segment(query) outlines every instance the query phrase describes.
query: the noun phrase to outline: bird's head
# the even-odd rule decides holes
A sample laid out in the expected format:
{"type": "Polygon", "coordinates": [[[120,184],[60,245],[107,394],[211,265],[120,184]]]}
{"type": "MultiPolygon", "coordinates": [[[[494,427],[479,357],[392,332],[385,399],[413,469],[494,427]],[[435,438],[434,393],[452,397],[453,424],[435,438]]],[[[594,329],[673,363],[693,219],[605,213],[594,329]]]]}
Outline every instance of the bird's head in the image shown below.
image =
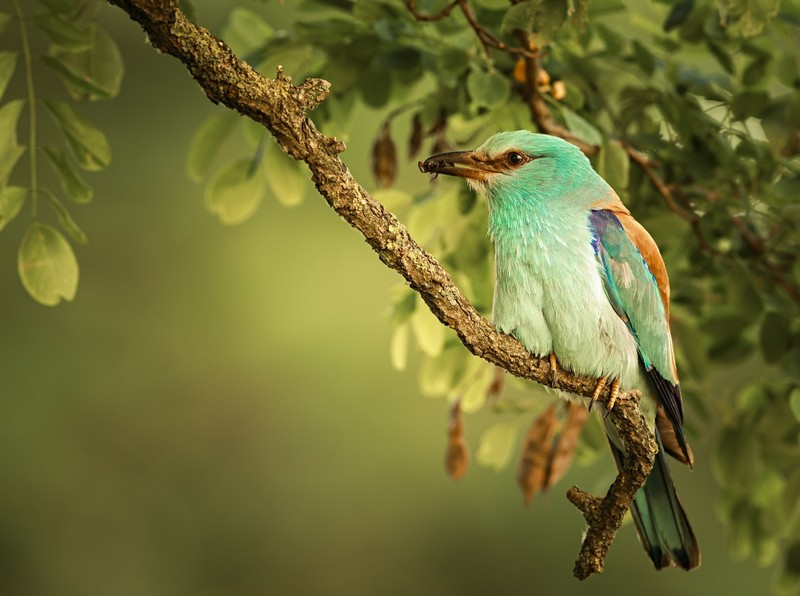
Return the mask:
{"type": "Polygon", "coordinates": [[[432,156],[419,164],[420,171],[427,173],[451,175],[464,178],[473,189],[486,195],[493,207],[499,207],[499,203],[541,202],[568,199],[574,202],[587,189],[601,184],[603,193],[608,187],[594,171],[588,159],[577,147],[557,137],[520,130],[495,134],[473,151],[450,152],[432,156]]]}

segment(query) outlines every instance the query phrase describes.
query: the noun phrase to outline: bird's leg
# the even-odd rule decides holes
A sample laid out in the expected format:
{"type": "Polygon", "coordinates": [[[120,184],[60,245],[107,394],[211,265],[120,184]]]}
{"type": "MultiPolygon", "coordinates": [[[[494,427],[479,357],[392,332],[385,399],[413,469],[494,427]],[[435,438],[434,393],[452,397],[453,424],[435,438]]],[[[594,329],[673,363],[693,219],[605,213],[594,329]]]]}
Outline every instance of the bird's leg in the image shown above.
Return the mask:
{"type": "Polygon", "coordinates": [[[590,401],[588,406],[588,410],[591,411],[594,404],[598,399],[601,393],[605,387],[607,383],[608,377],[602,377],[598,379],[597,384],[590,401]]]}
{"type": "Polygon", "coordinates": [[[551,376],[552,385],[555,387],[557,381],[558,371],[558,366],[556,356],[554,353],[549,353],[549,362],[550,366],[551,376]]]}

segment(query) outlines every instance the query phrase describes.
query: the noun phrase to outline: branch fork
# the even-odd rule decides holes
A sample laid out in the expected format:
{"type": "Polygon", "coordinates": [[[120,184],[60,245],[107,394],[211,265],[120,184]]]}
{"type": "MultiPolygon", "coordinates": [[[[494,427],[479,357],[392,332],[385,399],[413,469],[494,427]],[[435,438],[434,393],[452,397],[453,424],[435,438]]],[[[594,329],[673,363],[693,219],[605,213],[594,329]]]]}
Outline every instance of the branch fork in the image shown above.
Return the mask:
{"type": "MultiPolygon", "coordinates": [[[[236,56],[223,42],[204,29],[189,21],[179,8],[177,0],[109,0],[141,25],[155,49],[180,59],[212,102],[222,104],[264,125],[288,155],[307,164],[319,193],[338,214],[361,233],[383,263],[400,273],[442,323],[453,329],[470,352],[520,377],[571,393],[591,398],[597,379],[579,377],[564,370],[553,380],[549,359],[533,357],[515,338],[501,333],[476,311],[435,258],[422,249],[399,221],[356,182],[338,155],[345,149],[344,143],[319,132],[306,113],[324,101],[330,91],[330,83],[320,79],[309,79],[296,87],[280,68],[275,79],[264,78],[236,56]]],[[[622,394],[609,416],[629,454],[620,473],[603,498],[591,496],[577,488],[569,490],[568,497],[583,514],[589,525],[574,570],[575,575],[581,579],[602,571],[604,559],[625,514],[652,467],[657,447],[633,393],[622,394]]],[[[610,398],[610,387],[606,387],[599,396],[602,402],[610,398]]]]}

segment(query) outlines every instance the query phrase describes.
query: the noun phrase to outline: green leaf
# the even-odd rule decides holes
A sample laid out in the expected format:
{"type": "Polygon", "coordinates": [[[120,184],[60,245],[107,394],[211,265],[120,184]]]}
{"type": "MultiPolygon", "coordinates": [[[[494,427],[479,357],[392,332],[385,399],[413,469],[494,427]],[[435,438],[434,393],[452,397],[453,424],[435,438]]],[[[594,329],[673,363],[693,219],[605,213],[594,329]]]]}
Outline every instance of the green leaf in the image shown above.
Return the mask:
{"type": "Polygon", "coordinates": [[[13,75],[15,69],[18,52],[4,51],[0,53],[0,97],[1,99],[13,75]]]}
{"type": "Polygon", "coordinates": [[[88,30],[78,28],[72,21],[65,17],[49,12],[44,12],[35,16],[33,20],[40,29],[49,37],[53,44],[66,50],[79,52],[88,49],[91,45],[90,35],[88,30]]]}
{"type": "Polygon", "coordinates": [[[495,70],[488,71],[477,68],[473,68],[467,78],[467,90],[474,103],[480,106],[489,107],[494,107],[502,104],[506,102],[510,94],[510,83],[502,74],[495,70]]]}
{"type": "Polygon", "coordinates": [[[66,232],[78,243],[83,244],[87,243],[87,236],[72,218],[65,206],[50,192],[44,190],[44,193],[47,198],[57,217],[62,228],[66,232]]]}
{"type": "Polygon", "coordinates": [[[390,359],[392,367],[398,371],[402,371],[407,368],[409,341],[409,326],[406,324],[400,324],[394,329],[390,343],[390,359]]]}
{"type": "Polygon", "coordinates": [[[236,8],[231,11],[227,26],[223,30],[222,37],[235,53],[245,59],[248,55],[267,43],[274,35],[274,29],[258,14],[246,8],[236,8]]]}
{"type": "Polygon", "coordinates": [[[514,448],[518,432],[518,428],[515,424],[507,423],[497,423],[484,431],[481,436],[478,449],[476,456],[477,461],[482,465],[498,470],[505,468],[510,461],[514,448]]]}
{"type": "Polygon", "coordinates": [[[794,387],[789,395],[789,399],[788,401],[790,409],[797,420],[800,421],[800,387],[794,387]]]}
{"type": "Polygon", "coordinates": [[[306,190],[310,188],[310,179],[307,169],[304,164],[293,159],[283,152],[273,139],[267,139],[266,159],[262,162],[262,167],[267,179],[270,190],[278,202],[287,208],[299,205],[303,200],[306,190]]]}
{"type": "Polygon", "coordinates": [[[591,124],[586,120],[571,110],[562,106],[561,111],[568,129],[583,141],[591,145],[601,145],[603,141],[601,133],[591,124]]]}
{"type": "Polygon", "coordinates": [[[53,146],[46,145],[42,147],[45,154],[48,158],[55,172],[60,176],[61,187],[65,194],[71,198],[75,203],[82,204],[88,203],[92,199],[93,193],[92,189],[84,180],[75,169],[72,164],[63,151],[53,146]]]}
{"type": "Polygon", "coordinates": [[[663,24],[663,30],[667,32],[671,31],[678,27],[686,21],[690,15],[695,4],[695,0],[685,0],[674,5],[663,24]]]}
{"type": "Polygon", "coordinates": [[[28,189],[14,186],[5,186],[0,191],[0,231],[11,221],[15,218],[21,209],[27,197],[28,189]]]}
{"type": "Polygon", "coordinates": [[[186,164],[186,172],[190,179],[196,182],[201,181],[208,172],[211,163],[218,152],[220,147],[233,129],[239,118],[237,114],[229,110],[225,110],[213,115],[204,122],[192,138],[186,164]]]}
{"type": "Polygon", "coordinates": [[[64,237],[56,229],[35,221],[29,228],[22,241],[18,255],[18,270],[23,286],[34,299],[44,305],[55,306],[63,299],[71,302],[76,293],[79,275],[78,263],[71,247],[64,237]]]}
{"type": "Polygon", "coordinates": [[[765,361],[772,363],[780,361],[789,349],[791,342],[791,329],[790,322],[782,315],[773,311],[766,313],[762,322],[760,330],[760,339],[762,351],[765,361]]]}
{"type": "Polygon", "coordinates": [[[60,128],[79,166],[88,171],[96,171],[101,170],[109,164],[111,157],[110,147],[104,134],[90,123],[79,115],[65,102],[45,101],[44,104],[60,128]]]}
{"type": "Polygon", "coordinates": [[[124,67],[120,51],[116,43],[108,33],[99,25],[93,24],[91,30],[91,47],[85,51],[77,52],[55,51],[52,56],[41,58],[49,65],[62,75],[69,94],[75,101],[106,99],[116,97],[119,93],[124,72],[124,67]]]}
{"type": "Polygon", "coordinates": [[[506,10],[501,25],[501,31],[504,33],[510,33],[515,30],[530,31],[533,26],[536,13],[536,5],[539,3],[532,0],[527,0],[515,4],[506,10]]]}
{"type": "Polygon", "coordinates": [[[56,13],[63,14],[72,12],[76,7],[79,0],[38,0],[38,2],[51,11],[56,13]]]}
{"type": "Polygon", "coordinates": [[[95,99],[111,97],[106,90],[98,85],[91,79],[58,58],[54,56],[42,56],[40,61],[60,75],[70,94],[81,93],[88,97],[95,99]]]}
{"type": "Polygon", "coordinates": [[[224,225],[236,225],[244,222],[252,216],[263,198],[266,186],[264,179],[259,170],[253,166],[253,160],[245,158],[230,162],[219,169],[209,181],[205,189],[205,202],[207,209],[218,217],[224,225]]]}
{"type": "Polygon", "coordinates": [[[428,355],[434,357],[441,354],[446,339],[445,328],[443,324],[435,317],[425,305],[422,305],[418,308],[416,308],[410,319],[411,326],[418,345],[423,352],[428,355]]]}
{"type": "Polygon", "coordinates": [[[600,151],[598,159],[598,172],[608,183],[614,190],[621,194],[627,190],[629,175],[630,161],[626,152],[620,143],[610,141],[606,140],[603,144],[600,151]]]}
{"type": "Polygon", "coordinates": [[[7,13],[0,13],[0,34],[4,32],[4,31],[11,19],[11,15],[7,13]]]}
{"type": "Polygon", "coordinates": [[[16,163],[24,152],[25,148],[20,146],[17,141],[17,124],[24,104],[23,100],[14,100],[0,107],[0,186],[4,185],[8,177],[16,163]]]}

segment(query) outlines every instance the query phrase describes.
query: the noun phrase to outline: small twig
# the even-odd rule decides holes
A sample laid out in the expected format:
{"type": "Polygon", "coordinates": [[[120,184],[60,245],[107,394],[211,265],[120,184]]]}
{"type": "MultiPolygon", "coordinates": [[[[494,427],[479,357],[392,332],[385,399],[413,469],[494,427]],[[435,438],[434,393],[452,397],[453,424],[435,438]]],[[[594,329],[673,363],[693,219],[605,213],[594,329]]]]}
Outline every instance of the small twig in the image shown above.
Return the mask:
{"type": "Polygon", "coordinates": [[[427,15],[418,11],[415,6],[415,0],[405,0],[406,6],[418,22],[419,21],[430,22],[442,20],[442,19],[447,17],[458,4],[460,0],[454,0],[444,7],[440,12],[433,15],[427,15]]]}

